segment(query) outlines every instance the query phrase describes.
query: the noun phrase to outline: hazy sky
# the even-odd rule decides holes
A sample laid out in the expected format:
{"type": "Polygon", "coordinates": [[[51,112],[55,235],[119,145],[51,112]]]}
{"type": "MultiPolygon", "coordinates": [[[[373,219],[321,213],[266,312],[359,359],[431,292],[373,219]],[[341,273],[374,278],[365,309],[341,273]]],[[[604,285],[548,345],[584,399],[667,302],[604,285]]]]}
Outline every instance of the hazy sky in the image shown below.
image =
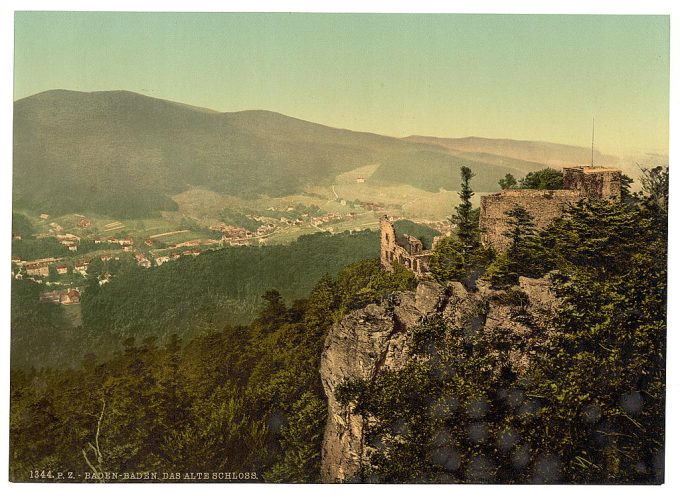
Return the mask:
{"type": "Polygon", "coordinates": [[[668,152],[669,17],[650,16],[402,15],[255,14],[19,13],[15,17],[15,99],[55,88],[89,91],[123,89],[222,111],[265,109],[333,126],[392,135],[480,136],[540,140],[590,146],[592,117],[596,118],[596,148],[615,155],[633,151],[668,152]]]}

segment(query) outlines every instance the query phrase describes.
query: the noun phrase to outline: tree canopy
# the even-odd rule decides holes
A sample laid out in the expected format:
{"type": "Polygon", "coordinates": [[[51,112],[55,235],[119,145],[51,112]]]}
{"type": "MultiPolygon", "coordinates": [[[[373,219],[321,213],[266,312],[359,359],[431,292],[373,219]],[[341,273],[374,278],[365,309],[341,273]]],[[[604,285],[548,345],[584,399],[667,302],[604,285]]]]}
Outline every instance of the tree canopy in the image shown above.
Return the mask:
{"type": "Polygon", "coordinates": [[[506,174],[498,183],[502,190],[518,188],[523,189],[558,190],[563,188],[563,173],[552,168],[544,168],[544,169],[527,173],[526,176],[518,181],[512,174],[506,174]]]}
{"type": "MultiPolygon", "coordinates": [[[[287,305],[274,288],[263,293],[260,312],[249,326],[227,326],[219,331],[206,333],[184,342],[176,334],[161,342],[154,337],[123,339],[112,357],[104,362],[91,357],[75,369],[13,370],[11,381],[11,479],[26,482],[32,469],[52,467],[55,461],[82,476],[94,467],[100,472],[139,472],[159,469],[254,471],[258,480],[273,482],[315,482],[319,481],[320,447],[326,409],[318,371],[324,339],[329,327],[351,310],[382,299],[397,291],[414,289],[415,281],[410,271],[384,272],[378,260],[365,260],[345,267],[336,278],[323,276],[306,299],[287,305]]],[[[29,292],[32,287],[20,285],[16,292],[29,292]]]]}

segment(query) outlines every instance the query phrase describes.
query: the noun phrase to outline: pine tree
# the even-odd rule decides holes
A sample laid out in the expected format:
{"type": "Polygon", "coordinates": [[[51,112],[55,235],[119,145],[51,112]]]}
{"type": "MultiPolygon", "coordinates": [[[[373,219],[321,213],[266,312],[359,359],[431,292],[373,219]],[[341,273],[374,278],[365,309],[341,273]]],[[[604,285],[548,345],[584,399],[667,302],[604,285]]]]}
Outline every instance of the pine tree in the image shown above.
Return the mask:
{"type": "Polygon", "coordinates": [[[498,183],[502,190],[510,189],[518,187],[517,186],[517,181],[513,175],[509,173],[507,173],[504,178],[500,179],[498,183]]]}
{"type": "Polygon", "coordinates": [[[475,195],[470,184],[471,180],[475,175],[469,167],[462,166],[460,170],[461,178],[461,189],[459,192],[460,202],[450,220],[456,227],[456,233],[459,240],[465,249],[472,249],[479,246],[479,240],[478,221],[471,203],[471,198],[475,195]]]}
{"type": "Polygon", "coordinates": [[[500,255],[488,269],[486,277],[495,287],[502,288],[517,284],[520,276],[527,276],[535,278],[542,276],[547,270],[549,265],[546,253],[539,241],[532,216],[522,206],[517,206],[504,213],[508,218],[508,229],[504,234],[510,241],[510,245],[506,252],[500,255]]]}
{"type": "Polygon", "coordinates": [[[521,189],[558,190],[563,188],[563,173],[551,168],[545,168],[545,169],[528,173],[524,178],[520,180],[519,184],[521,189]]]}
{"type": "Polygon", "coordinates": [[[475,175],[470,168],[463,166],[460,171],[461,175],[461,189],[459,193],[460,201],[449,221],[455,225],[455,236],[441,239],[435,248],[430,263],[430,270],[436,279],[442,282],[449,280],[460,280],[469,287],[474,287],[476,279],[483,274],[492,257],[492,252],[481,247],[479,228],[479,209],[473,209],[471,199],[474,195],[470,182],[475,175]]]}

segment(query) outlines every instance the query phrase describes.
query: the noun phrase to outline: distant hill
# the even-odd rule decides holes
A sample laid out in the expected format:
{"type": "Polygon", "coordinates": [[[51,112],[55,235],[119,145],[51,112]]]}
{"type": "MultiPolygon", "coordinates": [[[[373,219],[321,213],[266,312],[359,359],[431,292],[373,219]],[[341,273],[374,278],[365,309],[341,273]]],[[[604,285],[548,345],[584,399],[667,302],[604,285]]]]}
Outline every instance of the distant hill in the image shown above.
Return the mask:
{"type": "Polygon", "coordinates": [[[16,101],[14,108],[14,206],[56,214],[87,211],[123,218],[147,217],[160,210],[178,209],[171,196],[197,186],[217,192],[253,199],[261,195],[278,196],[300,193],[309,185],[330,185],[337,175],[367,164],[381,164],[373,179],[378,184],[408,184],[425,190],[458,189],[458,167],[465,163],[476,171],[474,187],[481,191],[497,189],[497,180],[509,172],[521,177],[528,171],[545,167],[537,152],[529,159],[508,145],[498,150],[474,144],[488,139],[442,139],[423,137],[397,138],[333,128],[266,111],[248,111],[224,113],[122,91],[84,93],[64,90],[52,90],[16,101]]]}
{"type": "Polygon", "coordinates": [[[499,190],[498,180],[508,173],[512,173],[516,178],[522,177],[529,171],[542,169],[546,165],[508,158],[504,158],[505,164],[499,164],[499,157],[488,154],[469,154],[464,157],[453,155],[444,151],[417,150],[386,158],[371,177],[371,181],[376,185],[400,184],[408,184],[426,191],[437,192],[441,188],[452,191],[459,190],[461,181],[460,176],[460,166],[467,166],[471,168],[475,175],[471,183],[474,190],[485,192],[499,190]]]}
{"type": "Polygon", "coordinates": [[[118,216],[146,216],[153,210],[175,208],[170,196],[194,185],[204,186],[218,192],[246,196],[291,194],[299,191],[307,184],[330,182],[337,174],[375,161],[384,150],[390,153],[423,147],[393,138],[335,129],[265,111],[220,113],[122,91],[86,93],[54,90],[16,101],[14,112],[14,193],[16,205],[57,212],[71,212],[88,209],[118,216]]]}
{"type": "MultiPolygon", "coordinates": [[[[556,167],[584,164],[589,164],[591,159],[591,148],[537,141],[529,141],[505,139],[496,139],[477,137],[453,138],[445,138],[413,135],[403,139],[415,143],[442,146],[452,153],[464,157],[464,153],[474,153],[491,154],[497,156],[525,161],[536,162],[546,165],[556,167]]],[[[594,159],[597,164],[608,165],[616,165],[620,162],[618,157],[601,154],[595,149],[594,159]]]]}

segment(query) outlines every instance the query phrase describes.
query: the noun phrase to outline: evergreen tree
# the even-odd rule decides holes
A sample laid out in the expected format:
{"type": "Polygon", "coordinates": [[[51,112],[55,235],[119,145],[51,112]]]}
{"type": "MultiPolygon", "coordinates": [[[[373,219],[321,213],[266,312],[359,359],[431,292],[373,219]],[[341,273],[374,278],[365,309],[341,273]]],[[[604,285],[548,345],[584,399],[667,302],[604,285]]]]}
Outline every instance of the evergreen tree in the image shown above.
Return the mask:
{"type": "Polygon", "coordinates": [[[666,307],[666,242],[661,211],[650,210],[646,206],[660,197],[651,194],[638,206],[604,202],[585,202],[570,210],[566,217],[548,231],[556,254],[557,270],[553,278],[555,291],[562,302],[554,322],[560,332],[553,337],[551,348],[537,369],[530,385],[530,393],[545,402],[544,416],[556,430],[547,430],[546,420],[532,432],[535,444],[553,448],[563,463],[564,479],[573,482],[657,482],[663,479],[666,307]]]}
{"type": "Polygon", "coordinates": [[[478,218],[476,218],[474,211],[472,207],[471,199],[474,195],[470,182],[475,175],[469,167],[462,166],[460,170],[461,180],[461,189],[459,192],[460,204],[456,206],[454,215],[449,219],[456,227],[456,234],[458,239],[466,250],[472,249],[476,248],[479,244],[478,218]]]}
{"type": "Polygon", "coordinates": [[[508,249],[495,260],[488,268],[486,277],[494,287],[501,288],[517,284],[520,276],[526,276],[536,278],[540,277],[547,271],[549,264],[547,256],[539,241],[532,216],[521,206],[516,206],[505,213],[508,218],[508,228],[504,235],[511,241],[508,249]]]}
{"type": "Polygon", "coordinates": [[[321,457],[320,453],[322,433],[327,414],[324,400],[307,392],[292,406],[292,415],[290,421],[281,431],[281,442],[283,457],[264,476],[268,482],[293,483],[308,483],[320,481],[320,469],[321,457]]]}
{"type": "MultiPolygon", "coordinates": [[[[413,359],[400,371],[385,370],[369,381],[353,381],[339,387],[335,397],[367,420],[367,442],[375,449],[361,479],[370,482],[483,482],[659,483],[663,481],[666,307],[666,217],[657,200],[665,197],[663,188],[649,192],[636,204],[585,201],[575,206],[538,237],[528,215],[519,209],[510,212],[506,276],[527,274],[533,261],[520,256],[536,254],[535,245],[544,252],[552,268],[552,288],[559,299],[559,306],[547,316],[556,333],[547,334],[539,349],[525,332],[490,333],[464,325],[459,330],[435,319],[421,324],[413,330],[413,359]],[[519,349],[534,356],[529,369],[520,374],[506,368],[510,352],[519,349]]],[[[495,297],[507,299],[513,291],[495,297]]]]}
{"type": "Polygon", "coordinates": [[[469,181],[475,176],[469,167],[462,166],[461,171],[461,188],[459,192],[460,202],[450,220],[455,225],[455,235],[440,240],[434,250],[429,264],[431,272],[438,281],[443,282],[450,280],[460,280],[470,287],[474,287],[474,283],[478,277],[482,275],[492,256],[492,252],[481,247],[479,228],[479,209],[472,209],[471,197],[475,196],[469,181]]]}
{"type": "Polygon", "coordinates": [[[271,333],[284,323],[286,318],[287,309],[282,297],[278,291],[274,289],[270,289],[265,292],[262,297],[265,303],[258,316],[255,323],[263,334],[271,333]]]}
{"type": "Polygon", "coordinates": [[[516,188],[518,183],[514,176],[512,174],[508,173],[507,173],[504,178],[500,179],[498,183],[502,190],[516,188]]]}
{"type": "Polygon", "coordinates": [[[634,180],[625,174],[621,174],[621,201],[625,203],[629,203],[630,204],[635,202],[635,198],[631,191],[631,186],[634,182],[634,180]]]}
{"type": "Polygon", "coordinates": [[[467,266],[467,262],[465,256],[465,248],[455,237],[447,237],[439,241],[435,248],[429,262],[430,271],[438,281],[443,282],[460,279],[465,276],[467,266]]]}
{"type": "Polygon", "coordinates": [[[640,180],[642,185],[643,194],[642,199],[648,206],[654,206],[666,214],[668,210],[669,174],[669,170],[667,166],[657,166],[651,169],[641,168],[643,174],[640,180]]]}
{"type": "Polygon", "coordinates": [[[546,168],[538,171],[530,172],[519,182],[520,188],[525,189],[556,190],[563,189],[563,173],[551,168],[546,168]]]}

